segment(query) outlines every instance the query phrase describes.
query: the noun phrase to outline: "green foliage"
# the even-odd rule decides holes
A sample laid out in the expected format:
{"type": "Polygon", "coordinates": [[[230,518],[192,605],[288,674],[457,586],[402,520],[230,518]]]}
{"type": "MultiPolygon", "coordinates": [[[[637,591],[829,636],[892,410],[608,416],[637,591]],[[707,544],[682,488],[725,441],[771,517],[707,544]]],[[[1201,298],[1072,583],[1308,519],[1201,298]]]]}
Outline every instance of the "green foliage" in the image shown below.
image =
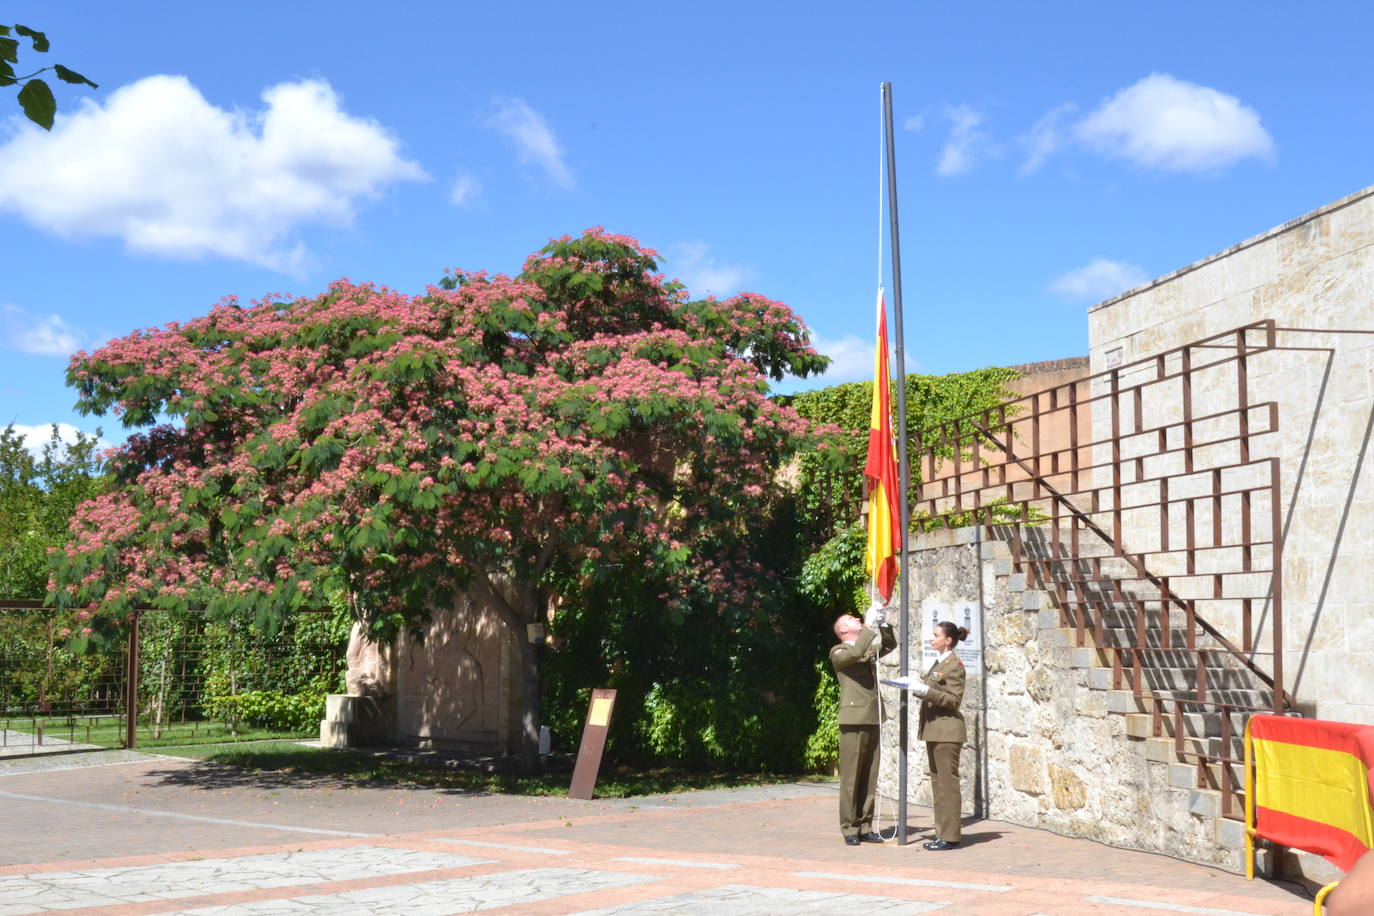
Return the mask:
{"type": "Polygon", "coordinates": [[[111,653],[92,655],[75,654],[65,647],[66,642],[49,609],[0,609],[0,711],[0,715],[25,716],[48,710],[59,712],[102,705],[121,669],[121,660],[111,653]]]}
{"type": "Polygon", "coordinates": [[[653,686],[645,699],[643,716],[637,723],[646,749],[656,758],[675,761],[694,767],[775,772],[795,771],[811,718],[803,713],[804,705],[783,703],[761,688],[754,679],[741,677],[725,683],[698,681],[653,686]]]}
{"type": "Polygon", "coordinates": [[[55,424],[38,457],[33,456],[12,424],[0,431],[0,599],[43,600],[48,580],[48,553],[66,544],[68,523],[77,505],[107,489],[109,480],[96,453],[100,430],[93,437],[78,432],[76,442],[67,446],[60,438],[55,424]]]}
{"type": "Polygon", "coordinates": [[[303,614],[272,631],[257,630],[250,615],[242,614],[223,620],[209,620],[202,611],[159,611],[143,613],[140,628],[140,712],[155,741],[178,720],[209,718],[223,723],[235,732],[243,726],[300,731],[312,715],[316,724],[322,716],[323,695],[343,690],[344,657],[352,617],[342,607],[328,613],[303,614]]]}
{"type": "MultiPolygon", "coordinates": [[[[846,460],[838,465],[831,459],[808,455],[802,459],[802,500],[817,527],[827,536],[854,519],[862,491],[862,470],[866,459],[873,383],[865,380],[802,393],[785,398],[805,419],[838,427],[846,460]]],[[[989,367],[941,376],[911,375],[906,376],[907,424],[910,479],[909,486],[914,490],[920,483],[921,432],[980,411],[996,409],[1013,396],[1004,386],[1018,375],[1013,369],[989,367]]],[[[941,461],[954,458],[953,445],[935,444],[936,454],[941,461]]],[[[976,431],[973,423],[966,420],[959,424],[960,437],[972,437],[976,431]]],[[[895,381],[891,401],[895,414],[897,403],[895,381]]]]}
{"type": "Polygon", "coordinates": [[[591,687],[612,687],[619,691],[607,747],[608,762],[639,766],[666,764],[796,773],[816,716],[810,699],[815,685],[809,660],[824,655],[828,633],[813,623],[821,615],[791,588],[810,543],[800,536],[795,496],[783,495],[773,505],[764,523],[741,527],[704,548],[719,553],[733,551],[764,564],[736,583],[743,597],[722,606],[711,599],[709,583],[689,582],[688,601],[665,611],[662,595],[669,586],[662,572],[628,564],[609,564],[596,575],[575,577],[559,590],[568,596],[551,625],[552,649],[544,655],[544,711],[558,748],[573,749],[580,737],[591,687]]]}
{"type": "Polygon", "coordinates": [[[802,761],[806,771],[831,772],[838,765],[839,743],[838,720],[839,688],[837,680],[827,659],[817,660],[815,668],[816,686],[813,703],[816,713],[817,724],[815,730],[808,736],[802,761]]]}
{"type": "Polygon", "coordinates": [[[66,83],[98,88],[97,84],[81,74],[60,64],[44,67],[19,77],[14,66],[19,62],[20,38],[29,38],[31,52],[47,53],[50,44],[45,34],[23,25],[5,26],[0,24],[0,87],[20,85],[18,100],[27,118],[47,130],[51,130],[58,107],[53,92],[44,80],[36,76],[51,69],[57,78],[66,83]]]}
{"type": "Polygon", "coordinates": [[[866,530],[856,521],[827,541],[804,561],[797,585],[799,592],[832,617],[867,605],[867,583],[864,568],[864,561],[867,539],[866,530]]]}
{"type": "Polygon", "coordinates": [[[325,693],[303,693],[289,694],[276,691],[256,690],[229,696],[215,696],[207,699],[205,708],[208,716],[218,721],[277,731],[298,732],[311,732],[317,729],[325,710],[325,693]]]}
{"type": "Polygon", "coordinates": [[[323,716],[323,696],[344,691],[344,657],[353,616],[338,603],[330,612],[301,614],[270,631],[263,631],[244,613],[205,624],[200,642],[204,652],[205,715],[236,728],[242,725],[293,730],[313,729],[323,716]]]}
{"type": "MultiPolygon", "coordinates": [[[[800,461],[799,515],[802,527],[818,543],[802,563],[796,586],[798,597],[813,606],[817,628],[828,638],[828,625],[835,616],[867,605],[867,578],[864,569],[866,531],[858,519],[871,416],[873,382],[856,382],[796,394],[787,399],[803,418],[837,428],[832,434],[841,441],[843,460],[806,454],[800,461]]],[[[911,496],[920,484],[921,432],[976,412],[998,408],[1013,396],[1004,386],[1017,376],[1014,370],[992,367],[942,376],[907,375],[905,382],[911,496]]],[[[828,664],[821,660],[814,672],[810,721],[815,723],[802,748],[801,764],[809,770],[829,771],[838,755],[837,686],[828,664]]],[[[1013,521],[1020,517],[1016,508],[993,506],[984,509],[983,520],[1013,521]]],[[[937,444],[936,455],[941,462],[955,458],[953,445],[937,444]]],[[[973,423],[965,420],[959,423],[959,436],[971,437],[978,433],[973,423]]],[[[911,524],[916,528],[946,524],[944,518],[930,523],[916,517],[911,524]]],[[[973,515],[947,520],[952,524],[973,523],[973,515]]],[[[891,400],[895,413],[897,402],[895,382],[891,400]]]]}

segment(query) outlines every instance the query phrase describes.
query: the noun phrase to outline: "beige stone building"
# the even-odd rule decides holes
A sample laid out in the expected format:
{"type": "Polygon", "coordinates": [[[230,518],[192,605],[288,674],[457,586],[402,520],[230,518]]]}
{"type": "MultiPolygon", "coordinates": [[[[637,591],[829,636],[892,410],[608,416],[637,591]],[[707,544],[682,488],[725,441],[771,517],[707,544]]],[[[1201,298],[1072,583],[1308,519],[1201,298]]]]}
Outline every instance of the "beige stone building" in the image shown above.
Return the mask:
{"type": "MultiPolygon", "coordinates": [[[[1374,412],[1374,189],[1370,187],[1092,308],[1088,315],[1093,372],[1099,372],[1195,340],[1271,318],[1277,326],[1277,349],[1254,358],[1249,374],[1251,400],[1276,403],[1278,430],[1255,439],[1256,454],[1278,458],[1283,526],[1283,664],[1285,682],[1303,714],[1374,725],[1374,471],[1368,449],[1374,412]]],[[[1201,391],[1195,410],[1201,415],[1218,407],[1231,391],[1201,391]]],[[[1271,620],[1261,635],[1263,642],[1273,629],[1271,620]]]]}
{"type": "MultiPolygon", "coordinates": [[[[1023,396],[995,447],[928,477],[919,508],[938,513],[1002,498],[1031,502],[1054,518],[1026,528],[939,530],[914,538],[909,580],[915,605],[981,606],[981,646],[964,706],[971,728],[963,766],[966,812],[1237,869],[1242,868],[1240,733],[1250,712],[1278,708],[1313,717],[1374,725],[1374,455],[1374,192],[1371,187],[1093,307],[1089,312],[1091,377],[1023,396]]],[[[913,741],[907,760],[915,802],[926,802],[924,749],[913,741]]],[[[1264,865],[1323,876],[1325,862],[1284,853],[1264,865]]],[[[898,750],[895,728],[886,737],[883,793],[895,796],[898,750]]],[[[911,667],[921,666],[920,634],[913,631],[911,667]]]]}

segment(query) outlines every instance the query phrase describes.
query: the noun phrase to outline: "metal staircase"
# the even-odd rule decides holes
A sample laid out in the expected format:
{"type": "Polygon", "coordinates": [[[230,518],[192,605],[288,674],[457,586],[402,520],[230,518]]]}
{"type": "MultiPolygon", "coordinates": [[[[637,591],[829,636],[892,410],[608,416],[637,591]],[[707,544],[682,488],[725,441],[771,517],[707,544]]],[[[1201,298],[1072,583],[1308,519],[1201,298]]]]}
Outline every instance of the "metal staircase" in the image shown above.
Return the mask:
{"type": "Polygon", "coordinates": [[[1279,429],[1276,402],[1253,400],[1249,378],[1252,363],[1282,349],[1272,320],[1245,326],[920,431],[916,452],[920,479],[911,492],[914,524],[928,527],[978,525],[1008,547],[1014,570],[1050,600],[1040,625],[1061,629],[1077,667],[1088,668],[1089,687],[1110,691],[1110,708],[1126,717],[1126,735],[1150,743],[1150,754],[1168,756],[1171,780],[1207,792],[1216,816],[1243,817],[1237,794],[1244,786],[1240,740],[1246,717],[1257,712],[1288,713],[1294,705],[1283,683],[1281,491],[1279,458],[1263,455],[1263,438],[1279,429]]]}

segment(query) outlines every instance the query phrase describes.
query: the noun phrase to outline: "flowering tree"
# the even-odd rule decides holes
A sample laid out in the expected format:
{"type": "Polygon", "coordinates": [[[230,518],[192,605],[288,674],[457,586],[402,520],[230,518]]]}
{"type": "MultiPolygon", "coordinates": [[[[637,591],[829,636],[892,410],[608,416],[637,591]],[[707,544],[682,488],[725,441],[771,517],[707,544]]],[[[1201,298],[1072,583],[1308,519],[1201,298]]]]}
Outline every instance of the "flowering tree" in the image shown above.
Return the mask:
{"type": "Polygon", "coordinates": [[[521,645],[526,759],[531,761],[540,719],[538,658],[524,627],[546,619],[566,589],[607,574],[607,562],[665,573],[670,586],[659,596],[670,615],[706,593],[720,605],[743,596],[739,578],[763,574],[737,551],[719,548],[766,512],[780,462],[812,439],[806,420],[768,399],[764,376],[806,375],[824,368],[800,320],[785,306],[756,295],[691,301],[684,287],[657,274],[656,255],[631,239],[597,230],[553,241],[527,260],[518,277],[456,272],[418,297],[342,280],[318,298],[239,305],[231,300],[190,322],[140,331],[73,358],[68,375],[85,413],[116,412],[127,427],[142,427],[109,460],[118,485],[76,512],[69,547],[54,557],[53,598],[81,621],[80,637],[98,640],[118,635],[133,607],[206,605],[213,613],[252,610],[263,627],[342,592],[375,639],[418,628],[462,590],[503,620],[521,645]]]}

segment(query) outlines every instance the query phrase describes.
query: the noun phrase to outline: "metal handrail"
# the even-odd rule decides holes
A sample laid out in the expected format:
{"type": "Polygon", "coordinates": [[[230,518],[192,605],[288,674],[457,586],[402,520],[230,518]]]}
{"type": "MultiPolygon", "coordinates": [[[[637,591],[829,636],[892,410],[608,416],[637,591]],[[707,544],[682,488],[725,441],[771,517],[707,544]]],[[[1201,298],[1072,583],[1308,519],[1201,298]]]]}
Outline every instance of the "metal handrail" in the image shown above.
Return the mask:
{"type": "MultiPolygon", "coordinates": [[[[1055,542],[1045,558],[1017,551],[1017,562],[1030,564],[1042,586],[1052,588],[1062,600],[1098,612],[1079,615],[1076,629],[1080,645],[1089,628],[1097,635],[1103,635],[1105,601],[1125,599],[1118,584],[1122,577],[1102,576],[1101,557],[1080,557],[1078,532],[1086,530],[1135,573],[1125,580],[1147,583],[1159,599],[1136,599],[1134,627],[1143,643],[1145,630],[1166,628],[1171,607],[1185,613],[1188,649],[1195,649],[1195,634],[1206,634],[1216,647],[1195,653],[1199,669],[1197,695],[1206,697],[1205,660],[1215,654],[1228,654],[1274,693],[1273,711],[1282,712],[1296,704],[1282,683],[1281,613],[1282,544],[1279,529],[1279,467],[1277,458],[1252,460],[1249,439],[1279,430],[1276,401],[1250,402],[1247,358],[1270,350],[1289,349],[1278,344],[1275,321],[1265,319],[1089,376],[1070,384],[1043,389],[1005,403],[999,408],[978,411],[927,428],[917,436],[929,458],[928,478],[917,493],[922,504],[929,500],[932,518],[947,518],[972,511],[974,522],[991,528],[992,505],[1018,506],[1026,520],[1032,504],[1048,500],[1054,507],[1055,542]],[[1175,587],[1179,579],[1214,579],[1217,599],[1222,575],[1268,575],[1270,584],[1265,595],[1227,595],[1226,598],[1245,601],[1245,645],[1240,648],[1198,610],[1198,600],[1183,597],[1175,587]],[[1226,409],[1195,416],[1192,412],[1192,379],[1205,370],[1235,363],[1236,402],[1226,409]],[[1128,510],[1160,507],[1160,550],[1128,551],[1121,539],[1122,517],[1128,510]],[[1144,424],[1145,390],[1166,382],[1176,382],[1183,390],[1182,418],[1144,424]],[[1270,627],[1271,652],[1259,652],[1250,646],[1250,601],[1268,601],[1275,611],[1270,627]],[[1106,402],[1111,404],[1111,437],[1079,442],[1080,412],[1106,402]],[[1196,572],[1197,550],[1229,548],[1241,551],[1243,570],[1196,572]],[[1250,537],[1250,498],[1268,491],[1272,511],[1272,535],[1263,541],[1250,537]],[[1238,544],[1220,543],[1222,498],[1242,500],[1243,534],[1238,544]],[[1067,415],[1069,445],[1039,452],[1041,419],[1067,415]],[[1194,505],[1211,506],[1215,544],[1200,549],[1192,538],[1194,505]],[[1147,566],[1145,557],[1182,553],[1187,558],[1187,573],[1161,576],[1147,566]],[[1209,491],[1203,497],[1170,495],[1169,481],[1211,474],[1209,491]],[[1237,445],[1239,460],[1194,468],[1194,456],[1211,446],[1237,445]],[[1168,535],[1170,507],[1187,507],[1187,546],[1170,545],[1168,535]],[[1268,480],[1258,484],[1222,486],[1222,473],[1269,468],[1268,480]],[[1183,471],[1146,477],[1144,461],[1182,454],[1183,471]],[[1160,500],[1139,504],[1122,502],[1123,489],[1158,484],[1160,500]],[[1235,435],[1193,435],[1196,426],[1235,417],[1235,435]],[[1099,523],[1069,496],[1088,497],[1096,511],[1110,511],[1113,517],[1112,532],[1099,523]],[[1034,442],[1029,455],[1020,454],[1013,442],[1018,423],[1029,423],[1034,442]],[[1065,561],[1090,560],[1096,565],[1066,577],[1053,576],[1054,566],[1065,561]],[[1149,454],[1122,456],[1121,442],[1133,440],[1158,441],[1149,454]],[[1079,489],[1079,482],[1087,474],[1111,468],[1112,484],[1079,489]],[[1073,545],[1065,557],[1058,534],[1060,512],[1066,513],[1073,545]],[[1160,601],[1164,621],[1149,625],[1145,602],[1160,601]],[[1092,595],[1092,581],[1113,581],[1115,596],[1092,595]],[[933,472],[951,455],[956,467],[941,480],[933,472]],[[1252,550],[1267,547],[1266,565],[1253,567],[1252,550]],[[985,447],[1002,454],[1001,463],[984,462],[980,449],[985,447]],[[1111,444],[1110,461],[1095,457],[1092,449],[1111,444]],[[1097,381],[1109,384],[1080,398],[1080,388],[1097,381]],[[1256,657],[1271,658],[1272,673],[1257,665],[1256,657]],[[1123,482],[1122,466],[1134,466],[1134,479],[1123,482]],[[1110,497],[1111,509],[1097,510],[1099,498],[1110,497]],[[1024,477],[1011,480],[1007,470],[1015,466],[1024,477]],[[1170,443],[1170,433],[1181,432],[1182,444],[1170,443]],[[938,511],[943,500],[953,501],[945,511],[938,511]],[[972,461],[972,470],[963,470],[962,462],[972,461]],[[997,498],[984,504],[985,492],[997,498]],[[1132,377],[1143,369],[1149,377],[1132,377]],[[1067,490],[1056,484],[1067,478],[1067,490]]],[[[1112,648],[1117,679],[1124,675],[1119,654],[1129,648],[1143,650],[1132,658],[1133,671],[1151,648],[1145,646],[1112,648]]]]}

